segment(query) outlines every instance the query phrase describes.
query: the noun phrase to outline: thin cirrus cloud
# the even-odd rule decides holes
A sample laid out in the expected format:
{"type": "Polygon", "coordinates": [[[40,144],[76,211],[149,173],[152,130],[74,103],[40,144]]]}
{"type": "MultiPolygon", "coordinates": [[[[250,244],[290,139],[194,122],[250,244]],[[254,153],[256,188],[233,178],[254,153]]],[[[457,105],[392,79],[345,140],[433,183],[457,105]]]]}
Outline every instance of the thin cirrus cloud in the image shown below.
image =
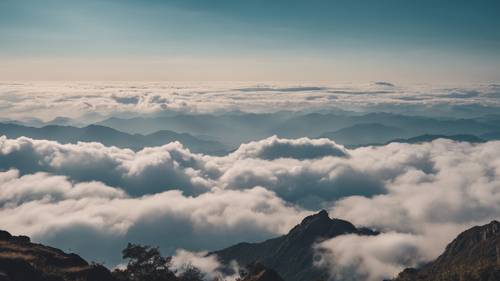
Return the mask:
{"type": "Polygon", "coordinates": [[[500,202],[498,186],[500,182],[499,141],[476,144],[441,140],[420,144],[391,144],[383,146],[345,149],[330,141],[305,139],[289,140],[274,137],[243,145],[233,153],[218,157],[191,153],[176,143],[137,152],[94,144],[61,145],[55,142],[33,140],[24,138],[10,140],[3,137],[0,146],[1,157],[10,161],[2,167],[0,190],[3,197],[0,226],[13,232],[31,235],[36,240],[80,252],[87,258],[107,261],[109,265],[118,263],[120,249],[128,242],[139,242],[161,246],[164,253],[172,254],[180,248],[192,251],[212,250],[242,241],[256,241],[283,234],[306,215],[320,208],[329,208],[331,216],[346,219],[358,225],[379,229],[383,233],[376,237],[345,236],[325,241],[315,247],[320,258],[317,265],[331,267],[331,274],[338,277],[350,273],[372,280],[391,277],[404,267],[418,264],[436,257],[453,237],[466,228],[498,218],[500,202]],[[166,183],[154,187],[148,186],[148,178],[166,175],[177,175],[191,180],[175,185],[166,183]],[[314,157],[305,157],[294,152],[273,157],[262,153],[284,144],[302,151],[310,151],[314,157]],[[98,162],[107,163],[99,169],[123,178],[119,185],[106,184],[106,177],[84,169],[98,162]],[[16,161],[20,159],[35,159],[34,163],[16,161]],[[19,150],[23,156],[11,161],[19,150]],[[37,164],[31,171],[23,169],[37,164]],[[337,151],[324,150],[325,146],[337,151]],[[82,239],[82,232],[89,239],[82,239]],[[357,251],[346,251],[354,247],[357,251]]]}

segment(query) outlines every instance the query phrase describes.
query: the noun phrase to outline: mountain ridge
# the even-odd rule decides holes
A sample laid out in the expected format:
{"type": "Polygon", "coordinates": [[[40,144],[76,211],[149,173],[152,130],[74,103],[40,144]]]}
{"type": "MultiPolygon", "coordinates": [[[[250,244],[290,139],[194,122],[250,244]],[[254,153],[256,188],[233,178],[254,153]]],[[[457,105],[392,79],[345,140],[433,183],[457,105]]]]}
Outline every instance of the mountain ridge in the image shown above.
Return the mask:
{"type": "Polygon", "coordinates": [[[178,133],[173,131],[165,130],[158,131],[154,133],[145,135],[139,134],[130,134],[105,126],[92,124],[81,128],[71,126],[49,125],[40,128],[6,123],[0,123],[0,135],[5,135],[10,138],[17,138],[23,136],[38,139],[44,139],[56,141],[63,143],[75,143],[79,141],[86,142],[99,142],[107,146],[115,146],[123,148],[129,148],[135,150],[139,150],[145,147],[162,145],[174,141],[179,141],[193,152],[197,153],[212,154],[222,154],[226,152],[224,145],[218,142],[214,141],[203,140],[186,133],[178,133]]]}

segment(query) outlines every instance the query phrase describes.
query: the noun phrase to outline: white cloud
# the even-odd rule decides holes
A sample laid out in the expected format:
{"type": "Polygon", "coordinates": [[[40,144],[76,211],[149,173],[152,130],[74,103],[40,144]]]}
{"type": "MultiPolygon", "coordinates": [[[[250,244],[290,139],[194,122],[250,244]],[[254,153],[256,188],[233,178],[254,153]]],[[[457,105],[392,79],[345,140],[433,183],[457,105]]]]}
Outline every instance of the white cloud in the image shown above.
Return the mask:
{"type": "Polygon", "coordinates": [[[239,265],[235,262],[232,263],[230,272],[233,272],[233,274],[228,274],[229,270],[225,269],[226,266],[220,263],[215,255],[208,255],[208,252],[193,252],[187,251],[183,249],[178,249],[175,254],[172,258],[170,265],[170,269],[177,273],[178,275],[183,273],[187,269],[192,266],[200,270],[202,274],[206,276],[208,280],[213,280],[217,278],[221,278],[229,281],[237,280],[239,271],[239,265]]]}
{"type": "Polygon", "coordinates": [[[121,249],[128,241],[149,244],[157,244],[169,254],[179,247],[199,250],[223,246],[243,240],[262,239],[283,233],[297,223],[304,216],[311,213],[289,205],[273,193],[261,187],[256,187],[245,191],[221,190],[206,193],[195,197],[185,196],[180,191],[174,190],[136,198],[129,197],[123,192],[100,183],[81,183],[73,184],[64,177],[40,173],[20,177],[15,169],[0,173],[0,193],[2,197],[2,207],[0,211],[0,228],[19,234],[31,235],[36,241],[44,241],[64,249],[70,248],[90,258],[100,258],[116,263],[121,249]]]}
{"type": "MultiPolygon", "coordinates": [[[[491,142],[479,145],[475,145],[445,141],[437,141],[417,146],[396,146],[402,149],[402,153],[409,155],[410,151],[418,149],[432,164],[432,168],[427,172],[409,166],[403,171],[386,181],[387,194],[381,194],[370,198],[359,196],[348,197],[335,202],[331,212],[333,216],[344,218],[356,224],[373,227],[390,233],[376,237],[339,237],[321,244],[326,261],[334,257],[340,262],[341,267],[331,272],[335,275],[347,270],[355,270],[359,274],[368,276],[368,280],[378,280],[382,277],[392,277],[400,271],[402,266],[413,266],[437,257],[457,234],[471,226],[483,224],[500,217],[500,157],[499,153],[500,142],[491,142]],[[405,258],[401,258],[401,249],[411,248],[405,252],[405,258]],[[349,253],[346,249],[350,244],[355,250],[349,253]],[[379,248],[387,243],[391,243],[387,247],[379,248]]],[[[394,146],[375,149],[376,151],[395,156],[394,146]]],[[[375,150],[368,148],[366,152],[375,150]]]]}
{"type": "Polygon", "coordinates": [[[35,140],[27,138],[11,139],[0,137],[0,155],[3,159],[0,163],[0,168],[7,169],[13,167],[24,173],[31,173],[39,171],[44,171],[69,176],[72,180],[83,181],[100,181],[112,186],[119,186],[125,188],[129,194],[138,195],[157,192],[172,189],[181,189],[189,194],[195,194],[209,190],[212,184],[209,178],[203,177],[199,165],[203,165],[201,156],[188,152],[180,143],[174,142],[160,147],[146,148],[138,152],[127,149],[121,149],[114,147],[106,147],[98,143],[61,144],[53,141],[35,140]]]}
{"type": "Polygon", "coordinates": [[[343,235],[323,242],[317,245],[315,249],[319,255],[320,259],[316,261],[316,266],[322,267],[328,269],[332,277],[336,280],[355,280],[378,281],[393,278],[394,274],[402,271],[405,267],[414,266],[420,261],[424,260],[428,260],[433,257],[425,251],[426,246],[425,242],[421,237],[409,234],[389,232],[374,236],[343,235]]]}

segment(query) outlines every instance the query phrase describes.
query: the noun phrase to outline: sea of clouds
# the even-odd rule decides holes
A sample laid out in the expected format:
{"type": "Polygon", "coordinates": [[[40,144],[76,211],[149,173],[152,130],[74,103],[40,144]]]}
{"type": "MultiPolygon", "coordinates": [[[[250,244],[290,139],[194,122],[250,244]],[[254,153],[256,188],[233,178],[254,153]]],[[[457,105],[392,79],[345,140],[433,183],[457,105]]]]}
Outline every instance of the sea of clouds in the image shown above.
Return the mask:
{"type": "MultiPolygon", "coordinates": [[[[500,218],[500,141],[475,144],[442,140],[419,144],[392,143],[382,146],[347,149],[328,139],[284,139],[275,136],[243,144],[225,156],[214,156],[192,153],[178,141],[137,151],[91,143],[63,144],[53,141],[26,138],[10,139],[0,136],[0,228],[16,234],[29,235],[36,241],[46,243],[113,267],[121,263],[120,252],[129,242],[158,246],[165,255],[174,255],[172,266],[180,271],[188,261],[211,277],[223,274],[215,257],[206,255],[207,251],[219,249],[243,241],[259,241],[284,234],[305,217],[321,209],[329,210],[330,216],[348,220],[356,225],[374,228],[382,233],[376,236],[345,235],[316,244],[313,249],[318,255],[316,266],[327,268],[336,280],[379,280],[392,277],[406,267],[433,260],[457,234],[470,227],[500,218]]],[[[2,121],[14,120],[37,126],[58,117],[70,118],[71,124],[86,124],[112,117],[158,116],[176,114],[224,113],[236,111],[262,113],[283,111],[312,112],[386,112],[444,117],[474,117],[497,113],[500,107],[500,85],[489,84],[457,86],[400,85],[384,82],[359,84],[347,83],[334,85],[271,83],[104,82],[0,82],[0,109],[2,121]]],[[[229,281],[236,276],[225,276],[229,281]]]]}
{"type": "Polygon", "coordinates": [[[192,153],[177,142],[136,151],[104,146],[98,143],[61,144],[56,142],[26,138],[10,139],[0,136],[0,228],[19,234],[30,235],[34,240],[79,253],[91,260],[104,261],[109,267],[120,263],[120,250],[129,242],[158,245],[164,254],[176,254],[176,261],[191,259],[211,273],[219,267],[214,260],[195,252],[218,249],[242,241],[257,241],[284,234],[306,216],[322,208],[327,209],[331,216],[348,220],[359,226],[371,227],[383,232],[376,237],[342,236],[316,244],[315,249],[320,257],[316,265],[329,268],[334,277],[352,276],[371,281],[393,276],[407,266],[413,266],[434,259],[456,235],[471,226],[486,223],[500,217],[500,141],[475,144],[442,140],[419,144],[392,143],[384,146],[347,149],[327,139],[285,139],[273,137],[241,145],[237,150],[224,156],[211,156],[192,153]]]}
{"type": "Polygon", "coordinates": [[[500,105],[500,84],[477,84],[460,86],[398,85],[386,82],[358,83],[312,84],[269,83],[265,84],[224,82],[215,83],[161,82],[24,82],[1,82],[0,87],[0,108],[2,119],[22,121],[49,121],[57,117],[71,118],[83,123],[95,122],[110,117],[127,117],[173,113],[220,113],[232,111],[254,112],[258,113],[284,110],[291,111],[347,110],[361,112],[380,111],[410,114],[421,114],[439,116],[447,115],[465,117],[497,112],[500,105]]]}

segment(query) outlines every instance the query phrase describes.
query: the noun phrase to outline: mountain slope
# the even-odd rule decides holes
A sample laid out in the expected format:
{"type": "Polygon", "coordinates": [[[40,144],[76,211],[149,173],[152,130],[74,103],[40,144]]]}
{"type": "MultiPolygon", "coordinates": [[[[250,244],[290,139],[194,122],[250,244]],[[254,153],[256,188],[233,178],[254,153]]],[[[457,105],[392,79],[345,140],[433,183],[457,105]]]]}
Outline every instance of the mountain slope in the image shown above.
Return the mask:
{"type": "Polygon", "coordinates": [[[241,281],[283,281],[283,279],[274,270],[267,268],[261,264],[257,263],[252,265],[248,267],[249,271],[247,275],[243,278],[242,277],[241,281]]]}
{"type": "Polygon", "coordinates": [[[12,124],[0,123],[0,136],[5,135],[10,138],[17,138],[23,136],[38,139],[44,139],[57,141],[61,143],[75,143],[79,141],[86,142],[99,142],[107,146],[115,146],[123,148],[129,148],[135,150],[139,150],[145,147],[152,146],[158,146],[175,141],[179,141],[193,152],[209,154],[215,154],[224,153],[225,147],[220,143],[213,141],[202,140],[188,134],[163,130],[149,135],[131,134],[125,133],[108,127],[97,125],[91,125],[81,128],[76,127],[51,125],[39,128],[12,124]]]}
{"type": "Polygon", "coordinates": [[[105,281],[115,281],[108,269],[102,266],[89,264],[79,256],[75,254],[69,254],[57,249],[39,244],[31,243],[29,238],[25,236],[13,236],[9,233],[5,231],[0,231],[0,280],[4,281],[105,281]]]}
{"type": "Polygon", "coordinates": [[[406,269],[393,281],[495,281],[500,280],[500,223],[497,221],[493,221],[486,225],[474,227],[462,233],[447,246],[443,254],[434,261],[426,265],[419,269],[406,269]]]}
{"type": "Polygon", "coordinates": [[[359,229],[350,223],[346,221],[338,219],[330,219],[327,212],[323,211],[307,217],[298,225],[293,228],[288,234],[259,243],[240,243],[222,250],[211,253],[216,255],[224,263],[228,264],[231,260],[235,260],[241,265],[246,265],[255,262],[260,262],[265,266],[274,270],[287,281],[318,280],[326,277],[327,273],[313,266],[313,261],[314,255],[312,247],[316,242],[344,234],[376,235],[376,233],[367,229],[359,229]]]}

